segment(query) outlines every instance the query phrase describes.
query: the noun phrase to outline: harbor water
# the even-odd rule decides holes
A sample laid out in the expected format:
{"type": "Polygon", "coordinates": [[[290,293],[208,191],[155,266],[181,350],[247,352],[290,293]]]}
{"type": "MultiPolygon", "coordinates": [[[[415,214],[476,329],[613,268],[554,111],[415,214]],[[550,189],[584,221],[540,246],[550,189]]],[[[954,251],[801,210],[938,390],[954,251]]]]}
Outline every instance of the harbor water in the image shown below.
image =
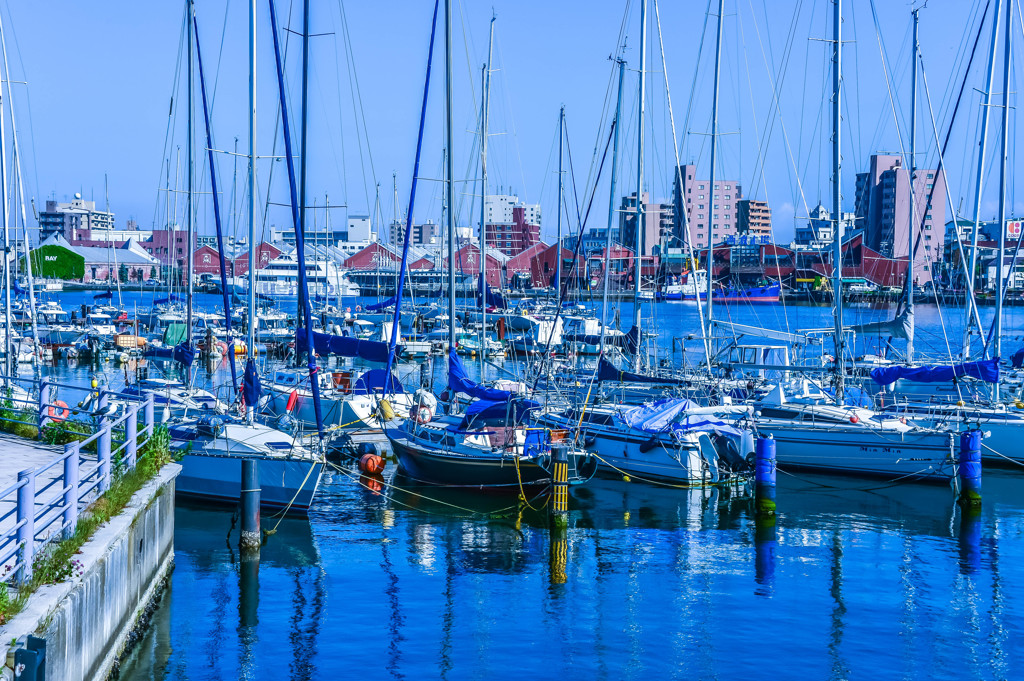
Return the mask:
{"type": "MultiPolygon", "coordinates": [[[[175,569],[145,633],[120,668],[121,679],[358,678],[524,679],[529,678],[646,679],[654,678],[963,679],[1024,679],[1024,559],[1024,470],[985,470],[983,505],[977,515],[960,511],[950,487],[779,473],[775,519],[757,519],[752,491],[744,486],[689,490],[602,478],[572,491],[567,531],[550,531],[546,511],[518,505],[515,495],[491,495],[414,486],[387,472],[387,485],[368,484],[351,463],[328,470],[308,519],[263,517],[263,529],[275,529],[262,546],[258,571],[239,556],[237,510],[179,504],[176,511],[175,569]]],[[[769,305],[715,308],[719,319],[783,330],[830,327],[829,308],[769,305]]],[[[917,349],[937,356],[960,343],[961,311],[919,306],[917,349]]],[[[699,334],[695,304],[661,303],[653,306],[659,352],[668,358],[677,340],[699,334]]],[[[1005,347],[1011,352],[1020,346],[1024,311],[1007,310],[1005,347]]],[[[45,371],[59,380],[84,383],[96,368],[59,364],[45,371]]],[[[846,311],[848,324],[887,318],[892,310],[854,307],[846,311]]],[[[214,388],[226,373],[224,363],[198,373],[197,384],[214,388]]],[[[434,361],[435,387],[444,387],[443,362],[434,361]]],[[[616,304],[625,328],[633,316],[629,304],[616,304]]],[[[402,365],[402,376],[419,375],[418,365],[402,365]]],[[[65,309],[74,309],[77,294],[64,294],[65,309]]],[[[109,380],[116,382],[119,370],[108,364],[109,380]]],[[[213,311],[220,300],[210,296],[206,306],[213,311]]]]}

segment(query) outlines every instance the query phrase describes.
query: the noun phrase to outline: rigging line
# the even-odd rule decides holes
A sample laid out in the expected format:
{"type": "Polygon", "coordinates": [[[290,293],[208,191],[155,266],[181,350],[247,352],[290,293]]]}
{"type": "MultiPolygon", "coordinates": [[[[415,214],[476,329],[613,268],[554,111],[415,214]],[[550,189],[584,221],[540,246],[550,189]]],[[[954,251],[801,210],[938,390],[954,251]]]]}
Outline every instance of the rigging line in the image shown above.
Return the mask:
{"type": "MultiPolygon", "coordinates": [[[[362,146],[364,138],[366,145],[366,155],[369,163],[372,183],[370,186],[376,186],[377,179],[366,121],[365,109],[361,92],[352,44],[343,0],[339,0],[338,4],[340,9],[343,31],[345,38],[346,56],[350,74],[350,91],[354,86],[355,96],[353,102],[353,109],[358,101],[359,115],[356,119],[357,137],[359,143],[360,157],[362,162],[362,146]],[[358,137],[360,117],[362,121],[363,137],[358,137]]],[[[369,188],[366,184],[364,167],[364,189],[368,206],[370,205],[369,188]]]]}
{"type": "MultiPolygon", "coordinates": [[[[569,139],[569,134],[564,116],[561,123],[565,130],[565,141],[566,153],[569,164],[569,170],[576,210],[576,220],[579,232],[578,242],[582,240],[582,223],[575,175],[569,139]]],[[[567,224],[571,225],[571,221],[567,224]]],[[[565,209],[568,210],[568,205],[565,209]]]]}
{"type": "Polygon", "coordinates": [[[209,106],[212,113],[214,111],[221,67],[223,63],[223,54],[227,27],[229,23],[228,18],[231,4],[231,0],[226,0],[224,18],[222,24],[222,31],[221,35],[216,69],[214,73],[213,86],[211,90],[211,94],[209,106]]]}
{"type": "MultiPolygon", "coordinates": [[[[683,126],[684,136],[683,143],[686,144],[686,137],[689,133],[689,126],[695,102],[697,86],[698,76],[700,72],[700,68],[694,68],[694,72],[691,85],[687,106],[686,113],[683,120],[683,126]]],[[[711,14],[712,0],[708,0],[707,6],[704,15],[704,22],[701,31],[701,40],[699,45],[695,64],[699,66],[704,49],[704,45],[707,34],[708,25],[711,14]]],[[[682,149],[679,149],[679,156],[686,157],[682,149]]]]}
{"type": "MultiPolygon", "coordinates": [[[[682,207],[682,175],[680,169],[680,163],[679,146],[674,118],[663,38],[658,0],[654,0],[654,11],[660,49],[668,110],[671,130],[675,163],[674,184],[680,188],[678,192],[673,192],[674,196],[678,193],[679,199],[678,204],[674,207],[677,213],[676,220],[682,219],[682,226],[685,233],[685,243],[690,263],[695,262],[688,210],[682,207]]],[[[695,296],[697,305],[703,347],[709,371],[711,367],[710,344],[704,314],[704,307],[699,294],[695,296]]],[[[693,286],[697,286],[696,277],[693,286]]]]}
{"type": "Polygon", "coordinates": [[[170,172],[170,150],[172,142],[175,118],[175,105],[180,86],[182,59],[184,48],[184,42],[186,38],[187,15],[182,18],[182,27],[177,54],[178,55],[171,93],[163,150],[157,183],[156,196],[152,224],[156,226],[162,198],[166,209],[170,199],[166,194],[162,185],[165,178],[170,172]]]}

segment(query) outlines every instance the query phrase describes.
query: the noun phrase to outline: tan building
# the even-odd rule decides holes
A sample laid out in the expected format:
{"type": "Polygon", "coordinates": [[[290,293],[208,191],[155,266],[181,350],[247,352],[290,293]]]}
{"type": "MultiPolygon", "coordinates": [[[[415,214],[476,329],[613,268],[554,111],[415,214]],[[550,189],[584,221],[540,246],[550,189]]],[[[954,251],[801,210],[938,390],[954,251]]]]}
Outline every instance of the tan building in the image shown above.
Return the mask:
{"type": "Polygon", "coordinates": [[[771,236],[771,211],[767,202],[750,199],[741,199],[736,203],[737,215],[737,234],[752,234],[762,236],[771,236]]]}

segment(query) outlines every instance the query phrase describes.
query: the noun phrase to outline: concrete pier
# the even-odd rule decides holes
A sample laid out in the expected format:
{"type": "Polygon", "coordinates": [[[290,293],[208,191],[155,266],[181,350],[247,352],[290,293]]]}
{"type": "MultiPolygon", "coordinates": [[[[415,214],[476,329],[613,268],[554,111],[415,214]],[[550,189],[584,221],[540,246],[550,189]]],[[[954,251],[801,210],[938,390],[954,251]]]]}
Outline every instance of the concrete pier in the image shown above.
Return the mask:
{"type": "MultiPolygon", "coordinates": [[[[174,482],[182,467],[171,462],[152,480],[139,490],[120,514],[98,529],[76,557],[82,564],[82,574],[60,584],[44,586],[31,596],[25,609],[0,629],[0,638],[10,650],[12,640],[22,640],[31,633],[45,640],[45,678],[66,681],[89,681],[107,678],[117,666],[132,632],[143,621],[151,601],[160,593],[173,563],[174,509],[174,482]]],[[[0,678],[14,679],[13,670],[4,666],[0,678]]]]}

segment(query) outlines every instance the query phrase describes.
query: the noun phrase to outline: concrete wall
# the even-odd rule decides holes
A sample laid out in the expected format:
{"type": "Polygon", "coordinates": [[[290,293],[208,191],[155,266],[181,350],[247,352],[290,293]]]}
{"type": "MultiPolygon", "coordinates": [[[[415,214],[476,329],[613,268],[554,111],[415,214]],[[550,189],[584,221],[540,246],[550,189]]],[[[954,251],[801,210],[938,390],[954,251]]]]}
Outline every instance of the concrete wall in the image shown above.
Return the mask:
{"type": "Polygon", "coordinates": [[[77,556],[84,566],[83,575],[61,584],[43,587],[31,597],[25,610],[0,629],[0,641],[8,642],[31,633],[46,639],[46,678],[70,681],[105,679],[114,667],[136,622],[163,583],[173,563],[174,501],[174,481],[181,469],[177,464],[168,464],[157,477],[138,492],[121,514],[100,528],[77,556]]]}

